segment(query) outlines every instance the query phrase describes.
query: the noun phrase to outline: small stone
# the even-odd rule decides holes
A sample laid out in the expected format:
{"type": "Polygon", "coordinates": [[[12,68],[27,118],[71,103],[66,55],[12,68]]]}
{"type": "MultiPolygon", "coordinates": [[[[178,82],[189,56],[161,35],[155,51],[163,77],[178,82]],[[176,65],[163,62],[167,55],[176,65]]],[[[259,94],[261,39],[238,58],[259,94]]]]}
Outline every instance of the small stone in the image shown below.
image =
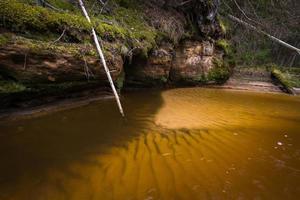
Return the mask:
{"type": "Polygon", "coordinates": [[[281,146],[284,144],[281,142],[277,142],[278,145],[281,146]]]}
{"type": "Polygon", "coordinates": [[[172,154],[170,153],[165,153],[161,155],[165,157],[167,156],[170,156],[172,154]]]}

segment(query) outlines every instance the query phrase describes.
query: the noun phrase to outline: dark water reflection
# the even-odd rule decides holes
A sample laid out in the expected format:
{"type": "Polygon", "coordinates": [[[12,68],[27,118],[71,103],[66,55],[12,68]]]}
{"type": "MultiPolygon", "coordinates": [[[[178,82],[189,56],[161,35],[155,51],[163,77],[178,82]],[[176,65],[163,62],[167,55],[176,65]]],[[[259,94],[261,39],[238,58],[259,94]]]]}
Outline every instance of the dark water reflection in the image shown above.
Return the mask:
{"type": "Polygon", "coordinates": [[[242,199],[300,199],[300,98],[281,95],[246,93],[205,89],[177,89],[163,92],[151,91],[127,94],[124,99],[127,116],[126,120],[121,119],[113,100],[106,100],[82,107],[34,119],[0,125],[0,199],[47,199],[51,200],[68,199],[76,200],[93,199],[242,199]]]}

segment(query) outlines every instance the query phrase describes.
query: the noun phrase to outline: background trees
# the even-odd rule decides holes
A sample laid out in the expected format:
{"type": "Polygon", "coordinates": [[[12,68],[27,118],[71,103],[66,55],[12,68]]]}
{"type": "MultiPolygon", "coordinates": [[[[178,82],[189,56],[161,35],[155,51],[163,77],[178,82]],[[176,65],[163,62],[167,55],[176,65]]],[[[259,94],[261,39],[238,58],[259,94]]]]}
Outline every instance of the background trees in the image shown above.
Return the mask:
{"type": "MultiPolygon", "coordinates": [[[[300,48],[300,2],[296,0],[224,0],[221,3],[221,9],[220,11],[221,15],[225,16],[230,13],[257,27],[294,46],[300,48]]],[[[231,33],[231,41],[235,44],[238,64],[247,65],[257,65],[269,63],[271,62],[279,65],[290,66],[300,66],[300,55],[293,51],[281,46],[265,37],[258,34],[235,23],[233,23],[224,19],[224,23],[228,25],[231,33]]]]}

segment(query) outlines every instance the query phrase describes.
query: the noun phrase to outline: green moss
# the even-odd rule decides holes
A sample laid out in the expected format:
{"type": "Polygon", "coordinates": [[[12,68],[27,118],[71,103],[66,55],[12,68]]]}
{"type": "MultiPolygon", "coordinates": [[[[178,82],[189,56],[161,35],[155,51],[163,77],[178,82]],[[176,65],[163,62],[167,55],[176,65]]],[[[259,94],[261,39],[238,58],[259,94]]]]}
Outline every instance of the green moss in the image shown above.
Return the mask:
{"type": "Polygon", "coordinates": [[[156,39],[158,35],[158,32],[154,28],[149,26],[143,17],[143,14],[139,11],[140,10],[128,8],[130,9],[121,8],[117,8],[116,10],[115,8],[113,15],[109,16],[106,16],[107,19],[112,22],[114,26],[119,27],[118,32],[127,39],[129,46],[136,47],[142,49],[146,52],[147,52],[151,49],[156,45],[156,39]],[[119,28],[122,27],[121,29],[119,28]]]}
{"type": "Polygon", "coordinates": [[[125,38],[129,36],[128,35],[127,31],[123,28],[117,25],[114,25],[102,23],[103,24],[100,24],[95,28],[98,34],[102,36],[104,39],[113,40],[120,39],[122,40],[127,39],[125,38]]]}
{"type": "Polygon", "coordinates": [[[26,87],[23,85],[15,82],[7,81],[2,81],[4,80],[0,81],[0,93],[14,93],[24,91],[26,90],[26,87]]]}
{"type": "Polygon", "coordinates": [[[224,39],[219,39],[221,40],[216,41],[216,46],[222,49],[222,51],[223,49],[226,55],[227,53],[227,55],[231,53],[232,52],[231,45],[228,40],[224,39]]]}
{"type": "Polygon", "coordinates": [[[228,34],[229,30],[230,32],[230,27],[229,22],[225,20],[226,19],[220,17],[219,15],[217,18],[217,19],[221,28],[221,30],[224,35],[228,34]]]}
{"type": "Polygon", "coordinates": [[[300,88],[300,69],[298,68],[292,67],[294,68],[280,67],[273,65],[272,65],[268,67],[271,69],[272,75],[274,77],[279,80],[283,80],[283,83],[288,85],[291,89],[293,87],[300,88]]]}
{"type": "Polygon", "coordinates": [[[164,76],[163,75],[160,79],[162,83],[167,83],[168,79],[168,78],[164,76]]]}
{"type": "Polygon", "coordinates": [[[59,33],[66,28],[71,29],[76,29],[79,31],[84,31],[90,29],[90,25],[83,17],[72,14],[66,13],[59,13],[37,6],[32,6],[19,2],[15,0],[2,0],[0,3],[0,15],[2,19],[2,26],[11,30],[20,32],[35,31],[57,32],[59,33]]]}
{"type": "MultiPolygon", "coordinates": [[[[72,14],[69,12],[61,13],[41,7],[23,3],[16,0],[0,0],[0,18],[1,16],[0,26],[4,27],[14,32],[19,32],[34,35],[41,32],[45,35],[55,34],[60,35],[64,29],[65,31],[65,37],[67,41],[73,40],[83,42],[90,38],[91,23],[90,25],[78,10],[72,14]]],[[[142,49],[147,54],[156,44],[157,30],[149,26],[139,10],[132,8],[128,8],[116,7],[110,15],[97,15],[97,18],[92,18],[92,23],[100,37],[107,41],[119,41],[129,47],[142,49]]],[[[55,0],[54,2],[60,2],[55,0]]]]}
{"type": "Polygon", "coordinates": [[[9,40],[9,38],[2,34],[0,34],[0,46],[7,44],[7,43],[9,40]]]}
{"type": "MultiPolygon", "coordinates": [[[[80,15],[73,14],[67,13],[60,13],[52,11],[42,7],[36,6],[32,6],[19,2],[15,0],[2,0],[0,3],[0,15],[4,20],[2,26],[11,30],[19,32],[38,31],[54,32],[60,34],[64,29],[68,30],[66,34],[70,35],[79,39],[76,34],[88,34],[92,26],[87,22],[85,18],[80,15]]],[[[102,22],[96,20],[94,23],[101,24],[102,22]]],[[[111,31],[118,32],[115,30],[111,29],[111,31]]]]}
{"type": "Polygon", "coordinates": [[[48,2],[55,7],[59,9],[67,10],[72,11],[76,10],[76,9],[73,4],[71,4],[69,0],[47,0],[47,2],[48,2]]]}
{"type": "Polygon", "coordinates": [[[278,69],[274,68],[271,71],[271,73],[272,77],[282,85],[289,93],[293,93],[292,91],[293,89],[292,84],[287,76],[282,72],[278,69]]]}
{"type": "Polygon", "coordinates": [[[230,71],[229,67],[225,62],[225,61],[220,60],[216,58],[214,58],[213,63],[214,64],[214,68],[210,70],[207,76],[208,81],[213,81],[219,84],[221,84],[225,82],[229,79],[230,75],[230,71]]]}
{"type": "Polygon", "coordinates": [[[224,39],[221,39],[216,41],[216,47],[217,47],[223,50],[225,54],[224,61],[225,64],[231,67],[235,67],[236,65],[237,60],[235,51],[231,44],[228,40],[224,39]]]}
{"type": "Polygon", "coordinates": [[[280,70],[282,71],[289,80],[290,83],[292,87],[299,88],[300,88],[300,68],[293,67],[291,68],[286,68],[282,67],[280,70]]]}

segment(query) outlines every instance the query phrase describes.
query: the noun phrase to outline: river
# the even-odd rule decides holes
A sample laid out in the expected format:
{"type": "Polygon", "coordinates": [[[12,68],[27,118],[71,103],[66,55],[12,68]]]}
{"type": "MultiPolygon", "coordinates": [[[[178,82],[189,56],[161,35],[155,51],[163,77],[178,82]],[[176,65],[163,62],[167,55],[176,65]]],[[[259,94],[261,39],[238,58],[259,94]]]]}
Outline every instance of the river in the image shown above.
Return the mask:
{"type": "Polygon", "coordinates": [[[152,90],[126,93],[122,99],[127,118],[121,118],[113,99],[109,99],[92,103],[86,106],[58,112],[30,119],[0,123],[0,200],[85,200],[136,199],[149,200],[160,199],[165,200],[178,199],[299,199],[300,195],[300,98],[281,94],[268,94],[196,88],[186,88],[161,91],[152,90]]]}

